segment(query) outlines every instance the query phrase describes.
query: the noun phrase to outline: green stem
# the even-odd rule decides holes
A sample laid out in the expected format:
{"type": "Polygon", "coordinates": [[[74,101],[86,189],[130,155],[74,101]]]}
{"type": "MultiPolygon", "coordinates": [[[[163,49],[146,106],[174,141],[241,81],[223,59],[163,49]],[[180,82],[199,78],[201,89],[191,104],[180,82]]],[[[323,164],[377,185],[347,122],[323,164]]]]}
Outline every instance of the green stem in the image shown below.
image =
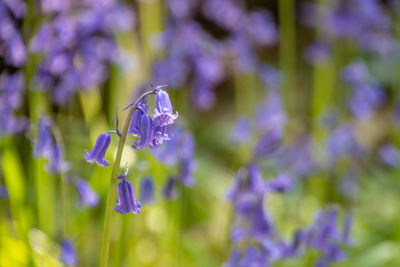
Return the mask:
{"type": "Polygon", "coordinates": [[[130,120],[136,107],[143,98],[150,94],[154,94],[159,90],[155,88],[151,91],[145,93],[140,96],[132,106],[126,119],[123,128],[119,141],[117,153],[116,158],[114,162],[108,194],[105,216],[103,232],[103,237],[101,245],[101,249],[100,264],[99,266],[103,267],[107,266],[109,250],[110,232],[110,228],[112,212],[115,196],[116,188],[118,180],[118,173],[123,151],[126,138],[129,126],[130,120]]]}

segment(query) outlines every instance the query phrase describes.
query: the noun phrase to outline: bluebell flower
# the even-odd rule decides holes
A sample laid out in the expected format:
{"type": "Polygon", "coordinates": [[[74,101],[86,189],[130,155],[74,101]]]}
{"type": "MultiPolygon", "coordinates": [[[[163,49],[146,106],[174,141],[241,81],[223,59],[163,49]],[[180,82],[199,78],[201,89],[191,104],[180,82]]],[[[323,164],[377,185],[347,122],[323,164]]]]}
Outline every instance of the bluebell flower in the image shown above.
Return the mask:
{"type": "Polygon", "coordinates": [[[177,197],[177,192],[176,188],[177,184],[178,181],[176,177],[172,176],[168,178],[162,190],[162,192],[165,198],[169,199],[173,199],[177,197]]]}
{"type": "Polygon", "coordinates": [[[349,124],[344,124],[334,129],[331,134],[326,143],[329,160],[333,162],[337,159],[342,156],[350,156],[359,157],[361,156],[362,148],[356,139],[355,130],[353,126],[349,124]]]}
{"type": "Polygon", "coordinates": [[[61,245],[61,260],[65,265],[70,266],[76,266],[78,262],[77,260],[77,256],[73,245],[71,241],[69,240],[64,240],[61,245]]]}
{"type": "Polygon", "coordinates": [[[77,179],[75,183],[78,191],[79,192],[80,200],[81,204],[82,204],[88,207],[92,207],[97,205],[99,201],[99,198],[97,194],[90,186],[86,181],[81,179],[77,179]]]}
{"type": "Polygon", "coordinates": [[[144,177],[141,181],[140,191],[141,193],[141,199],[142,203],[150,203],[154,202],[154,185],[153,180],[149,177],[144,177]]]}
{"type": "Polygon", "coordinates": [[[223,266],[224,267],[237,267],[240,259],[240,253],[239,249],[235,248],[236,249],[233,249],[230,255],[228,262],[224,263],[223,266]]]}
{"type": "Polygon", "coordinates": [[[58,173],[68,171],[69,167],[69,163],[65,161],[64,161],[60,145],[58,144],[53,144],[50,150],[50,154],[48,157],[49,163],[48,161],[47,167],[50,172],[54,173],[58,173]]]}
{"type": "Polygon", "coordinates": [[[359,118],[366,119],[371,117],[375,112],[379,108],[384,104],[386,100],[386,96],[382,88],[378,86],[374,85],[363,85],[358,87],[353,90],[353,94],[349,101],[349,108],[353,115],[359,118]]]}
{"type": "Polygon", "coordinates": [[[244,144],[249,141],[249,140],[251,136],[251,129],[250,120],[245,117],[241,117],[237,119],[236,123],[232,132],[232,140],[236,143],[240,144],[244,144]]]}
{"type": "Polygon", "coordinates": [[[275,92],[268,93],[267,101],[261,105],[257,106],[256,111],[256,121],[258,129],[262,132],[264,132],[268,130],[275,129],[282,131],[287,121],[286,115],[283,109],[279,93],[275,92]]]}
{"type": "Polygon", "coordinates": [[[111,142],[111,138],[110,134],[106,133],[103,133],[98,137],[94,146],[91,152],[89,154],[86,149],[85,152],[85,160],[90,163],[96,162],[99,166],[105,167],[109,165],[109,163],[105,158],[105,154],[111,142]]]}
{"type": "Polygon", "coordinates": [[[141,118],[143,115],[147,113],[148,108],[144,101],[145,101],[145,98],[143,98],[143,100],[136,108],[131,118],[128,130],[128,133],[130,133],[134,136],[138,136],[140,133],[140,129],[139,131],[140,126],[141,118]]]}
{"type": "Polygon", "coordinates": [[[378,151],[379,158],[382,163],[387,166],[394,168],[398,167],[400,160],[400,154],[398,149],[393,145],[389,144],[384,144],[386,145],[381,146],[378,151]]]}
{"type": "Polygon", "coordinates": [[[266,185],[267,190],[280,193],[286,192],[292,190],[294,187],[294,178],[291,174],[287,173],[281,173],[275,178],[274,179],[267,182],[266,185]]]}
{"type": "Polygon", "coordinates": [[[190,158],[182,158],[180,161],[180,180],[184,186],[190,187],[194,186],[196,182],[192,175],[192,173],[196,166],[194,161],[190,158]]]}
{"type": "Polygon", "coordinates": [[[53,144],[53,140],[49,124],[47,117],[43,116],[39,119],[38,126],[38,136],[36,141],[35,144],[34,152],[33,153],[35,158],[39,157],[43,157],[47,158],[51,155],[51,151],[53,144]]]}
{"type": "Polygon", "coordinates": [[[342,73],[341,71],[341,76],[344,81],[352,85],[359,85],[365,83],[369,80],[370,80],[370,75],[368,69],[366,65],[362,60],[358,59],[356,60],[355,60],[350,64],[343,68],[342,73]]]}
{"type": "Polygon", "coordinates": [[[124,214],[131,212],[135,214],[137,214],[141,212],[141,203],[137,201],[134,193],[134,189],[130,182],[124,179],[122,179],[119,183],[117,187],[117,193],[118,195],[117,200],[117,204],[114,208],[115,211],[119,213],[124,214]]]}
{"type": "Polygon", "coordinates": [[[254,149],[254,152],[255,156],[260,157],[269,157],[281,147],[283,137],[281,132],[279,130],[273,129],[272,129],[262,136],[256,145],[254,149]]]}
{"type": "Polygon", "coordinates": [[[144,114],[140,117],[139,132],[140,140],[136,140],[132,146],[135,149],[141,149],[144,147],[148,146],[152,147],[154,146],[153,139],[154,141],[153,136],[154,126],[153,121],[150,115],[146,114],[144,114]]]}
{"type": "Polygon", "coordinates": [[[8,199],[8,191],[6,186],[0,184],[0,199],[8,199]]]}
{"type": "Polygon", "coordinates": [[[272,45],[276,44],[279,38],[279,33],[274,21],[273,16],[268,11],[262,10],[260,11],[256,11],[249,14],[246,27],[246,30],[251,38],[256,44],[265,45],[272,45]]]}
{"type": "Polygon", "coordinates": [[[173,110],[173,109],[168,93],[162,90],[160,90],[156,93],[155,104],[155,108],[153,116],[154,116],[154,122],[155,126],[164,126],[169,125],[174,123],[174,120],[176,120],[178,116],[178,115],[177,111],[174,115],[173,110]]]}
{"type": "Polygon", "coordinates": [[[326,60],[331,56],[332,50],[330,46],[326,42],[320,41],[315,41],[308,47],[304,54],[304,57],[307,62],[313,64],[322,62],[326,60]]]}
{"type": "Polygon", "coordinates": [[[269,260],[267,256],[260,248],[256,248],[255,246],[251,245],[249,245],[239,263],[240,263],[240,267],[250,266],[252,267],[256,267],[269,266],[269,260]]]}

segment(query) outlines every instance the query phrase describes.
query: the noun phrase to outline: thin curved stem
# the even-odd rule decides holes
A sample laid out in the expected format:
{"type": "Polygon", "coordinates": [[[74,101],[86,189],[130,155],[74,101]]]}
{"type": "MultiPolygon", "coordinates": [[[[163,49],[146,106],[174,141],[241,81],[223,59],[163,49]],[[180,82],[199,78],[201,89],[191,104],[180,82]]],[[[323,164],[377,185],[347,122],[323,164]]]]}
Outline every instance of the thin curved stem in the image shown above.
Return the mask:
{"type": "Polygon", "coordinates": [[[121,135],[119,141],[116,158],[114,162],[108,194],[106,206],[105,217],[104,221],[103,236],[101,246],[100,267],[106,267],[108,262],[109,247],[110,235],[110,228],[112,212],[113,207],[114,203],[115,195],[118,179],[118,173],[123,151],[130,122],[130,120],[137,106],[143,98],[151,94],[155,94],[159,89],[156,88],[151,91],[145,93],[140,96],[132,106],[129,111],[129,113],[125,121],[121,135]]]}

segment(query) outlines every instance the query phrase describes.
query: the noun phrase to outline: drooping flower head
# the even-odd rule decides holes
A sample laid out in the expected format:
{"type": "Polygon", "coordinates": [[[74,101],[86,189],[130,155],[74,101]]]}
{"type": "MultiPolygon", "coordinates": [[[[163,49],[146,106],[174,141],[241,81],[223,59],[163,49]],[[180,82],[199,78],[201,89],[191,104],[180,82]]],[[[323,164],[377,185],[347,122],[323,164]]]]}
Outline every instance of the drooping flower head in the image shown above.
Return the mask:
{"type": "Polygon", "coordinates": [[[142,203],[150,203],[154,202],[154,187],[153,180],[149,177],[144,177],[141,181],[140,193],[142,203]]]}
{"type": "Polygon", "coordinates": [[[156,95],[155,102],[154,119],[155,126],[166,126],[174,123],[174,120],[176,120],[178,116],[178,115],[177,111],[174,115],[173,109],[168,93],[162,90],[159,90],[156,95]]]}
{"type": "Polygon", "coordinates": [[[111,142],[111,137],[109,133],[103,133],[98,137],[94,146],[91,152],[89,153],[86,149],[84,154],[85,156],[85,160],[90,163],[96,162],[99,166],[105,167],[109,165],[109,163],[105,158],[105,154],[111,142]]]}
{"type": "Polygon", "coordinates": [[[143,98],[143,99],[138,105],[131,118],[130,123],[128,130],[128,133],[132,134],[134,136],[139,136],[140,134],[140,127],[141,117],[148,112],[148,107],[146,104],[146,98],[143,98]]]}
{"type": "Polygon", "coordinates": [[[97,205],[99,201],[99,198],[97,194],[90,186],[86,181],[81,179],[77,179],[75,183],[79,194],[80,198],[81,205],[84,205],[88,207],[92,207],[97,205]]]}
{"type": "Polygon", "coordinates": [[[127,171],[126,170],[125,174],[118,176],[121,180],[118,185],[117,188],[117,193],[118,195],[117,200],[117,204],[114,208],[115,211],[119,213],[124,214],[131,212],[135,214],[137,214],[141,212],[141,203],[137,201],[134,193],[134,189],[131,183],[125,179],[127,175],[127,171]]]}
{"type": "Polygon", "coordinates": [[[72,243],[70,240],[64,240],[61,246],[61,260],[65,265],[70,266],[76,266],[78,261],[77,260],[76,252],[72,243]]]}

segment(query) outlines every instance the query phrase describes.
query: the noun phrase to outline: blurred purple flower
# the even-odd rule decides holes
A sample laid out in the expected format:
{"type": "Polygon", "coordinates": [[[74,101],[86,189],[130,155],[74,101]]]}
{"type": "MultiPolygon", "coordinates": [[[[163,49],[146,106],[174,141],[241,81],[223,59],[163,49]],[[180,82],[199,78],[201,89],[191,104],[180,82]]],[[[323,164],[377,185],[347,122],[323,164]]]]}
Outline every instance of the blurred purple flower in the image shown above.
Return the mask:
{"type": "Polygon", "coordinates": [[[286,125],[287,118],[282,106],[281,99],[280,95],[276,92],[270,92],[266,102],[262,104],[257,106],[256,111],[256,120],[258,129],[262,132],[264,132],[267,130],[276,129],[276,131],[282,131],[284,126],[286,125]]]}
{"type": "Polygon", "coordinates": [[[49,159],[47,166],[48,170],[52,173],[58,173],[65,172],[69,170],[69,163],[65,161],[64,161],[61,148],[59,144],[53,144],[50,150],[50,154],[48,157],[48,161],[49,159]]]}
{"type": "Polygon", "coordinates": [[[248,19],[248,25],[246,25],[249,35],[257,44],[264,45],[272,45],[277,43],[279,36],[278,30],[273,19],[273,16],[267,11],[264,10],[260,11],[256,11],[249,14],[248,19]]]}
{"type": "Polygon", "coordinates": [[[85,150],[84,157],[85,155],[85,160],[90,163],[96,162],[99,166],[104,167],[108,167],[109,163],[105,158],[105,154],[111,142],[111,137],[109,133],[103,133],[98,137],[94,146],[91,152],[89,154],[87,150],[85,150]]]}
{"type": "Polygon", "coordinates": [[[305,52],[304,55],[305,60],[309,63],[314,64],[322,62],[328,59],[331,55],[332,51],[331,52],[331,47],[325,42],[318,40],[317,40],[308,47],[305,52]]]}
{"type": "Polygon", "coordinates": [[[202,10],[204,15],[208,18],[212,20],[220,26],[228,30],[235,30],[241,27],[241,23],[246,19],[246,12],[244,8],[239,1],[222,0],[216,1],[211,0],[207,0],[204,4],[202,10]]]}
{"type": "Polygon", "coordinates": [[[348,83],[352,85],[357,85],[366,83],[370,78],[370,77],[367,66],[365,64],[362,60],[354,60],[353,62],[344,68],[343,69],[341,75],[343,80],[348,83]]]}
{"type": "Polygon", "coordinates": [[[254,149],[254,155],[258,157],[262,157],[265,158],[270,156],[274,153],[281,147],[282,141],[282,133],[278,130],[272,129],[262,136],[256,145],[254,149]]]}
{"type": "Polygon", "coordinates": [[[272,180],[271,180],[266,183],[266,190],[271,191],[279,193],[287,192],[293,189],[294,187],[294,177],[290,174],[285,172],[280,174],[277,177],[272,180]]]}
{"type": "Polygon", "coordinates": [[[165,198],[169,199],[173,199],[177,197],[177,193],[176,189],[177,183],[178,181],[176,177],[172,176],[168,178],[162,190],[162,192],[165,198]]]}
{"type": "Polygon", "coordinates": [[[249,245],[246,249],[246,250],[243,256],[240,261],[238,266],[260,267],[265,266],[269,266],[269,263],[268,258],[265,254],[260,248],[256,248],[255,246],[251,245],[249,245]]]}
{"type": "Polygon", "coordinates": [[[143,177],[140,184],[141,199],[142,203],[150,203],[154,202],[154,187],[153,180],[149,177],[143,177]]]}
{"type": "MultiPolygon", "coordinates": [[[[281,73],[274,67],[268,64],[264,63],[260,65],[259,65],[257,69],[257,72],[260,77],[264,83],[272,89],[277,91],[280,87],[281,83],[281,73]]],[[[278,93],[271,93],[271,102],[275,97],[272,95],[278,93]]],[[[272,101],[279,102],[280,102],[280,98],[278,96],[279,100],[274,100],[272,101]]]]}
{"type": "Polygon", "coordinates": [[[365,119],[369,118],[373,115],[376,110],[384,104],[386,100],[386,96],[382,88],[378,86],[370,85],[364,84],[366,85],[359,86],[353,90],[353,94],[349,101],[349,108],[353,114],[355,116],[359,118],[365,119]]]}
{"type": "Polygon", "coordinates": [[[86,181],[81,179],[77,179],[75,183],[80,197],[80,203],[88,207],[92,207],[97,205],[99,201],[99,198],[97,194],[90,186],[86,181]]]}
{"type": "Polygon", "coordinates": [[[394,145],[390,144],[386,144],[382,146],[379,149],[378,153],[380,161],[385,165],[389,167],[393,167],[394,168],[398,167],[400,158],[400,154],[399,151],[394,145]]]}
{"type": "Polygon", "coordinates": [[[250,120],[245,117],[241,117],[237,119],[236,123],[232,132],[232,139],[235,143],[240,144],[244,144],[248,142],[251,136],[251,129],[250,120]]]}
{"type": "Polygon", "coordinates": [[[77,257],[74,247],[71,241],[69,240],[64,240],[61,245],[61,261],[66,265],[71,266],[75,266],[78,264],[77,257]]]}
{"type": "Polygon", "coordinates": [[[339,126],[333,130],[331,134],[326,143],[328,156],[331,161],[335,161],[338,157],[346,155],[355,156],[361,156],[362,148],[358,143],[355,136],[355,131],[353,126],[349,124],[345,124],[340,126],[339,126]]]}
{"type": "Polygon", "coordinates": [[[35,143],[35,146],[33,154],[35,158],[39,157],[43,157],[47,158],[51,155],[51,151],[53,144],[52,134],[51,133],[49,123],[47,117],[43,116],[39,119],[38,126],[38,135],[37,139],[35,143]]]}
{"type": "Polygon", "coordinates": [[[122,178],[117,187],[117,192],[118,196],[117,200],[117,204],[114,208],[115,211],[119,213],[124,214],[131,212],[135,214],[137,214],[141,212],[141,203],[137,201],[134,193],[134,189],[130,182],[122,178]]]}
{"type": "Polygon", "coordinates": [[[352,242],[351,237],[351,230],[353,223],[353,214],[349,212],[345,215],[343,230],[342,240],[343,244],[347,245],[347,246],[351,245],[352,242]]]}

